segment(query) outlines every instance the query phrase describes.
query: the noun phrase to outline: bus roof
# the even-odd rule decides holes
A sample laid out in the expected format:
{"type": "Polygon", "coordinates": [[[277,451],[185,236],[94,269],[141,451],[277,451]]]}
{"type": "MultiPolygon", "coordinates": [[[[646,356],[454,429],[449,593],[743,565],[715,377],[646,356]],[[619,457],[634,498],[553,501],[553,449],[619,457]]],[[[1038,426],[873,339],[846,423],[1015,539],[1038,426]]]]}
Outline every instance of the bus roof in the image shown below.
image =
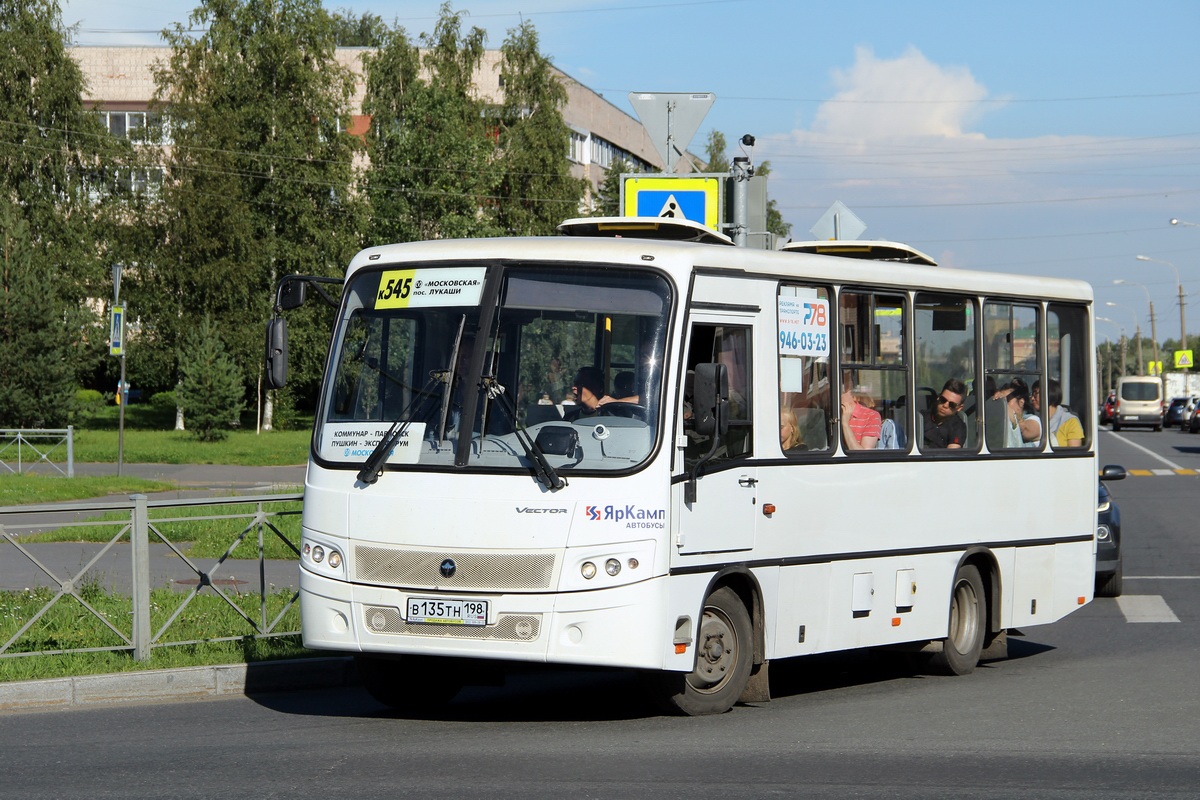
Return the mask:
{"type": "MultiPolygon", "coordinates": [[[[730,246],[720,239],[728,239],[704,227],[697,240],[666,239],[689,227],[676,222],[664,224],[653,218],[647,221],[658,225],[657,232],[650,227],[630,226],[631,234],[608,230],[606,218],[590,218],[565,226],[574,233],[551,236],[429,240],[373,246],[358,252],[347,268],[347,279],[359,269],[376,264],[478,260],[482,261],[507,260],[529,262],[590,263],[644,265],[651,263],[676,274],[682,281],[684,273],[697,270],[847,283],[891,285],[929,291],[963,291],[1091,302],[1092,286],[1081,280],[938,267],[919,260],[891,263],[862,255],[796,250],[785,252],[730,246]],[[703,241],[721,242],[716,247],[703,241]]],[[[622,218],[620,224],[630,224],[630,218],[622,218]]]]}
{"type": "Polygon", "coordinates": [[[625,238],[642,238],[663,241],[688,241],[709,244],[735,245],[730,237],[694,221],[681,218],[637,217],[594,217],[568,219],[556,228],[561,234],[572,236],[625,238]]]}
{"type": "Polygon", "coordinates": [[[936,262],[929,256],[911,246],[897,242],[874,240],[820,240],[793,242],[784,245],[781,249],[790,252],[799,252],[874,260],[903,262],[931,266],[937,266],[936,262]]]}

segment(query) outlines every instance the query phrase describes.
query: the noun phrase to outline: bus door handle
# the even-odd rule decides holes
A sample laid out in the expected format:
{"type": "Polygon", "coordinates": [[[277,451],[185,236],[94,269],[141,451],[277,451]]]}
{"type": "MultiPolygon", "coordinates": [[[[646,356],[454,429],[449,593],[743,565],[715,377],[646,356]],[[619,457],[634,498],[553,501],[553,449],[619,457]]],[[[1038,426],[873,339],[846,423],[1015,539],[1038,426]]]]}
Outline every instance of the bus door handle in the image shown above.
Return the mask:
{"type": "Polygon", "coordinates": [[[751,488],[757,485],[758,479],[753,477],[741,476],[738,480],[739,485],[743,487],[751,488]]]}

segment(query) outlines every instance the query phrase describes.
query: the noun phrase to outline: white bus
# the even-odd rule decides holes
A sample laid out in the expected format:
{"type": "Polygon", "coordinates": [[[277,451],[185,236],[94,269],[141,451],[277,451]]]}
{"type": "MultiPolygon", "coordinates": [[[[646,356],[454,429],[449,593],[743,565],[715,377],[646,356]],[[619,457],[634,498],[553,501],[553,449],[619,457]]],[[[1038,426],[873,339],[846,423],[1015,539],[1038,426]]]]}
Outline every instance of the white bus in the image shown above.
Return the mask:
{"type": "MultiPolygon", "coordinates": [[[[1093,414],[1081,413],[1083,438],[1061,446],[1051,434],[1047,407],[1029,402],[1029,393],[1044,386],[1064,410],[1095,407],[1091,288],[1082,282],[945,269],[902,245],[829,256],[810,246],[775,253],[734,247],[725,236],[633,218],[568,221],[556,237],[416,242],[368,248],[347,269],[317,415],[305,488],[300,593],[305,646],[354,654],[365,686],[378,700],[401,709],[444,702],[494,660],[644,669],[660,699],[683,714],[720,713],[739,701],[769,700],[768,665],[776,659],[868,647],[922,648],[944,673],[969,674],[985,652],[1003,651],[1005,630],[1053,622],[1093,599],[1097,479],[1093,414]]],[[[277,385],[287,353],[275,319],[269,329],[277,385]]],[[[303,301],[302,283],[284,281],[282,309],[303,301]]]]}

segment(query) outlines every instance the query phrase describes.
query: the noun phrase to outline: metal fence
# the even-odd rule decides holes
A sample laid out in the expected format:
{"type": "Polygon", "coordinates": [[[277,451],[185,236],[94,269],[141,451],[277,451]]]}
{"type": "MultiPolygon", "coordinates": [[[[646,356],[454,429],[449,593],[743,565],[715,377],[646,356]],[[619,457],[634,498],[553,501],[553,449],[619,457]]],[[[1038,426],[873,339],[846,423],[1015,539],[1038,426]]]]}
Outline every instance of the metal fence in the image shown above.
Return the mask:
{"type": "Polygon", "coordinates": [[[0,469],[13,473],[32,472],[40,468],[57,472],[67,477],[74,477],[74,460],[73,425],[63,429],[0,429],[0,469]],[[65,470],[50,457],[55,456],[65,461],[65,470]]]}
{"type": "Polygon", "coordinates": [[[98,651],[129,651],[139,662],[149,659],[152,648],[298,634],[298,614],[292,613],[293,629],[283,624],[297,604],[300,493],[154,501],[136,494],[125,501],[0,507],[0,658],[98,651]],[[219,599],[217,607],[232,609],[237,630],[206,630],[203,636],[171,634],[186,618],[194,631],[197,621],[192,602],[205,594],[219,599]],[[63,634],[64,605],[71,607],[68,616],[86,623],[115,644],[85,647],[54,646],[63,634]],[[88,537],[68,533],[60,542],[30,541],[35,533],[87,527],[88,537]],[[210,547],[225,548],[220,555],[201,558],[188,554],[194,540],[206,536],[210,547]],[[172,586],[166,609],[161,597],[152,609],[152,588],[172,586]],[[254,570],[253,580],[237,579],[235,571],[254,570]]]}

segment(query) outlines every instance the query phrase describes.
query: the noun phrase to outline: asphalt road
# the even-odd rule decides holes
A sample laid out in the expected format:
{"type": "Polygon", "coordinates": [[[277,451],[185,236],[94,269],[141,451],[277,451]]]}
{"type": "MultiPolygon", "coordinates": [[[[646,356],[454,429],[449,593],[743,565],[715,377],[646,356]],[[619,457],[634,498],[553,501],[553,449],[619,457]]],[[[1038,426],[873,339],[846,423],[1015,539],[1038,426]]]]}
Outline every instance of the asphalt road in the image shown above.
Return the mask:
{"type": "Polygon", "coordinates": [[[801,659],[772,664],[772,702],[706,718],[658,717],[635,699],[637,684],[628,674],[557,670],[513,675],[504,686],[471,688],[436,716],[415,719],[386,710],[357,688],[314,690],[198,702],[119,706],[3,716],[0,744],[6,757],[1,797],[490,797],[692,797],[1019,798],[1200,798],[1200,545],[1195,521],[1200,515],[1200,437],[1174,431],[1105,433],[1101,433],[1102,463],[1119,463],[1139,473],[1111,486],[1123,514],[1126,584],[1123,598],[1098,600],[1066,619],[1010,640],[1010,658],[983,665],[968,677],[934,677],[912,672],[896,658],[863,652],[801,659]]]}

